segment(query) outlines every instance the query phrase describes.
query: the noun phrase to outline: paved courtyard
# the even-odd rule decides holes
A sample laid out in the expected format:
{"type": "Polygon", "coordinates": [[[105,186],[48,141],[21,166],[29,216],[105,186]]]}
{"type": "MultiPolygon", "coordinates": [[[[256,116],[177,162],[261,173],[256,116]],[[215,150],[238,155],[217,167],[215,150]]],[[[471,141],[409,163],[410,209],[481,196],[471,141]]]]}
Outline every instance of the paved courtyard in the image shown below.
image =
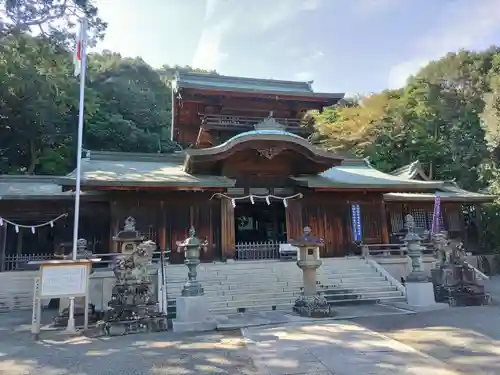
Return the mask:
{"type": "Polygon", "coordinates": [[[21,314],[0,314],[0,374],[10,375],[31,374],[43,375],[142,374],[196,375],[201,374],[310,375],[357,375],[361,374],[430,375],[466,375],[500,374],[500,306],[482,307],[459,308],[425,313],[377,316],[346,320],[335,320],[308,322],[297,321],[271,326],[250,327],[242,330],[193,335],[177,335],[171,332],[110,338],[92,339],[81,337],[71,338],[52,332],[45,332],[40,342],[35,342],[26,330],[26,317],[21,314]]]}

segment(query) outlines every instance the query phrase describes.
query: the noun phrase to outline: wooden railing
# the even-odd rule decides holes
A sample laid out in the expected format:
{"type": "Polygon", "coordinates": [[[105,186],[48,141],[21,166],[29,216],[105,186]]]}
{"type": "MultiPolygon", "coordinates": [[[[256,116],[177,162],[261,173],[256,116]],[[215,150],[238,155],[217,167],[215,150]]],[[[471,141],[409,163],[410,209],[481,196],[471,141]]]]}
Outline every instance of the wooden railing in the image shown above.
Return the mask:
{"type": "Polygon", "coordinates": [[[280,250],[280,244],[284,244],[286,242],[272,241],[265,241],[261,242],[257,241],[250,241],[248,242],[238,242],[236,245],[236,260],[253,260],[276,259],[280,258],[279,248],[280,250]]]}
{"type": "MultiPolygon", "coordinates": [[[[201,124],[207,128],[212,129],[224,130],[235,129],[253,129],[255,125],[265,120],[265,117],[252,117],[229,115],[223,115],[201,114],[200,112],[199,116],[201,119],[201,124]]],[[[295,118],[274,118],[274,120],[284,126],[287,130],[296,131],[302,131],[306,132],[308,130],[303,126],[303,122],[299,119],[295,118]]]]}

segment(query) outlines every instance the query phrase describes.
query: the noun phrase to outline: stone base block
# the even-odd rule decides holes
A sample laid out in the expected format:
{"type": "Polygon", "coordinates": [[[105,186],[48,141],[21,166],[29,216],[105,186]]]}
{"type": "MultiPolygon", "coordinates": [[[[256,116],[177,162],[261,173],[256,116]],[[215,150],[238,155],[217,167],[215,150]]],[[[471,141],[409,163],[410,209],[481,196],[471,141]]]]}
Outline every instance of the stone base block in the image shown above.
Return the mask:
{"type": "Polygon", "coordinates": [[[415,306],[430,306],[436,304],[435,300],[433,284],[430,282],[406,282],[407,301],[408,305],[415,306]]]}
{"type": "Polygon", "coordinates": [[[293,311],[301,316],[306,317],[318,318],[334,316],[333,315],[329,305],[324,297],[319,295],[313,296],[305,296],[301,295],[295,302],[293,309],[293,311]]]}
{"type": "Polygon", "coordinates": [[[167,331],[167,319],[166,315],[160,315],[158,316],[150,317],[125,321],[114,321],[106,322],[102,321],[97,323],[97,331],[101,334],[96,334],[96,336],[102,335],[107,336],[119,336],[137,333],[143,333],[167,331]]]}
{"type": "Polygon", "coordinates": [[[203,321],[193,322],[180,322],[175,319],[172,323],[172,328],[173,332],[179,333],[186,332],[198,332],[211,331],[217,329],[217,324],[215,320],[211,319],[207,319],[203,321]]]}
{"type": "Polygon", "coordinates": [[[208,302],[205,296],[185,296],[176,298],[176,318],[172,323],[173,332],[189,332],[215,330],[216,328],[216,322],[212,317],[208,310],[208,302]]]}

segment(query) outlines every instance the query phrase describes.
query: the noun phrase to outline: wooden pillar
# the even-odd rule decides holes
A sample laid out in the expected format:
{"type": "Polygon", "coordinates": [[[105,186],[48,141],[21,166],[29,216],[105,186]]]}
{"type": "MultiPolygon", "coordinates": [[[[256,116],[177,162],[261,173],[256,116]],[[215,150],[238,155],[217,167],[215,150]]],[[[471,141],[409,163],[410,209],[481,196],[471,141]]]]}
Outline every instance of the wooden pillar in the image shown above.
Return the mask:
{"type": "Polygon", "coordinates": [[[5,270],[5,264],[6,252],[7,228],[7,224],[3,223],[5,224],[0,228],[0,272],[6,271],[5,270]]]}
{"type": "Polygon", "coordinates": [[[165,211],[164,206],[164,200],[160,201],[159,224],[159,230],[158,237],[159,241],[158,245],[160,249],[160,250],[164,251],[167,250],[167,227],[165,211]]]}
{"type": "Polygon", "coordinates": [[[291,240],[299,238],[303,233],[302,205],[301,200],[297,199],[293,199],[288,201],[288,205],[286,209],[286,221],[287,241],[290,242],[291,240]]]}
{"type": "Polygon", "coordinates": [[[236,252],[235,233],[235,226],[234,207],[232,207],[231,200],[227,199],[221,199],[221,239],[222,251],[223,255],[228,259],[234,258],[236,252]]]}
{"type": "Polygon", "coordinates": [[[384,200],[382,200],[380,206],[382,225],[381,237],[383,245],[384,244],[389,244],[390,239],[389,239],[388,218],[387,207],[384,200]]]}
{"type": "Polygon", "coordinates": [[[114,236],[118,234],[119,230],[120,222],[120,218],[118,214],[117,200],[112,200],[110,203],[110,224],[109,247],[109,253],[114,253],[118,252],[116,243],[113,239],[114,236]]]}

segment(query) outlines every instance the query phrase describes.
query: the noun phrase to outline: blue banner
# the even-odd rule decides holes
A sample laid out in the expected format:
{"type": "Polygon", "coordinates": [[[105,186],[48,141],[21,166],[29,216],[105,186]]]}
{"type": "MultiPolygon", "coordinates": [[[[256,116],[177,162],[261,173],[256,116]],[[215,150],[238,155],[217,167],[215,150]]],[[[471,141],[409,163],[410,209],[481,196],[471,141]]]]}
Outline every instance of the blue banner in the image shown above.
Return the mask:
{"type": "Polygon", "coordinates": [[[352,204],[351,207],[352,228],[354,241],[358,241],[361,242],[362,240],[362,227],[361,223],[360,206],[359,204],[352,204]]]}

